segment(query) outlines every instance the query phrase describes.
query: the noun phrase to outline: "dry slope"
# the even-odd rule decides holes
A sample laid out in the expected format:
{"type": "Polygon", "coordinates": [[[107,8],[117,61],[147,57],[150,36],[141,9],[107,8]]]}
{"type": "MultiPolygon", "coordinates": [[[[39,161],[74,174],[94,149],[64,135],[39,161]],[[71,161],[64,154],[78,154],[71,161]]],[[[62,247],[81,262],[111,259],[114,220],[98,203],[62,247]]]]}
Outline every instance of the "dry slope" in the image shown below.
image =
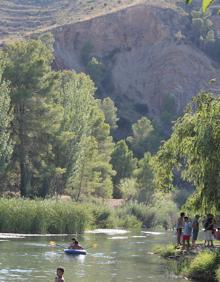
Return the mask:
{"type": "Polygon", "coordinates": [[[96,57],[103,62],[108,71],[108,80],[103,83],[102,88],[102,95],[111,95],[119,107],[122,126],[127,127],[129,122],[133,122],[144,113],[153,117],[159,118],[164,106],[164,101],[168,94],[175,98],[177,111],[180,113],[188,101],[201,89],[208,89],[207,81],[213,77],[220,78],[219,67],[208,57],[201,51],[195,47],[188,37],[189,27],[189,18],[181,14],[175,9],[163,5],[159,6],[145,4],[141,4],[106,15],[94,18],[80,23],[65,25],[52,31],[55,37],[55,50],[57,66],[70,69],[84,70],[81,58],[81,52],[84,46],[89,42],[93,47],[91,55],[96,57]]]}

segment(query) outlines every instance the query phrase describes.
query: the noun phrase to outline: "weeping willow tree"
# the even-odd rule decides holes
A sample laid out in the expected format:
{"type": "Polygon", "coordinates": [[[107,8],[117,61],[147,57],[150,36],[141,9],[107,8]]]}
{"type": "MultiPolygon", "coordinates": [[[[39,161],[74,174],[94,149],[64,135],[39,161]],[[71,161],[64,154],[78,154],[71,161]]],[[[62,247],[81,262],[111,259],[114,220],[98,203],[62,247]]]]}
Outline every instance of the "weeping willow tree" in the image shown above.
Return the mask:
{"type": "Polygon", "coordinates": [[[188,200],[188,204],[193,210],[209,211],[220,210],[220,98],[215,96],[210,93],[201,93],[199,96],[195,97],[184,115],[178,119],[173,128],[172,135],[161,147],[153,161],[155,176],[155,185],[159,188],[165,191],[170,190],[174,188],[174,177],[178,172],[182,179],[192,184],[195,188],[195,192],[188,200]]]}

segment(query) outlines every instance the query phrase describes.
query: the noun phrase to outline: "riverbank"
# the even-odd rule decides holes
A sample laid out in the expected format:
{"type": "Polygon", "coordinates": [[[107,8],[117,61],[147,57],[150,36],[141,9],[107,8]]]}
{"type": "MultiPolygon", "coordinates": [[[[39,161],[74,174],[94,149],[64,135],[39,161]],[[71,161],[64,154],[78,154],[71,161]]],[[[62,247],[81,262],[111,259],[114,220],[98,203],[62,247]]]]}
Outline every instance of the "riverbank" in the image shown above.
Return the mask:
{"type": "Polygon", "coordinates": [[[163,258],[168,260],[168,266],[170,271],[187,279],[192,279],[196,281],[209,281],[211,282],[216,281],[220,282],[220,245],[219,241],[217,241],[214,248],[207,248],[202,244],[198,244],[196,249],[191,249],[188,251],[184,251],[180,249],[173,245],[159,246],[155,247],[154,252],[155,254],[159,254],[163,258]]]}

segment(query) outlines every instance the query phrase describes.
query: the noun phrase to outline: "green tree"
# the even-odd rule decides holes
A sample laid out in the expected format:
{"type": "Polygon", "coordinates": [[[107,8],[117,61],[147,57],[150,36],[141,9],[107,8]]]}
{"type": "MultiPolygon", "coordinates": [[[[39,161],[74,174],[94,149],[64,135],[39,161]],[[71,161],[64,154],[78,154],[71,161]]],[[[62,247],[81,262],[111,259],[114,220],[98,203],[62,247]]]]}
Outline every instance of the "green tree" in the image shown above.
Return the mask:
{"type": "Polygon", "coordinates": [[[92,79],[96,84],[97,86],[101,86],[100,85],[104,78],[105,70],[104,65],[100,62],[94,57],[92,57],[90,61],[88,63],[86,67],[86,69],[88,73],[92,79]]]}
{"type": "Polygon", "coordinates": [[[138,191],[137,186],[136,179],[134,178],[125,178],[120,180],[119,188],[123,199],[124,199],[128,201],[136,198],[137,192],[138,191]]]}
{"type": "Polygon", "coordinates": [[[149,143],[148,144],[149,138],[154,129],[152,124],[150,120],[148,118],[144,117],[140,118],[135,124],[132,125],[132,136],[129,136],[127,139],[132,149],[136,156],[141,157],[143,156],[145,151],[148,149],[149,143]]]}
{"type": "Polygon", "coordinates": [[[64,117],[62,125],[62,130],[68,134],[70,138],[67,141],[61,153],[62,157],[58,158],[64,160],[63,164],[66,168],[66,187],[69,192],[77,201],[86,196],[107,197],[111,197],[112,191],[112,183],[111,178],[114,173],[110,162],[113,145],[112,138],[110,135],[110,127],[105,122],[104,114],[100,109],[98,101],[94,97],[94,93],[95,89],[94,84],[89,77],[83,74],[76,74],[69,72],[64,72],[61,78],[61,95],[60,102],[64,108],[64,117]]]}
{"type": "Polygon", "coordinates": [[[151,164],[151,157],[150,153],[145,153],[143,158],[142,159],[138,161],[137,169],[134,172],[134,176],[135,176],[138,187],[138,200],[147,204],[151,202],[153,194],[154,194],[153,175],[153,170],[151,164]]]}
{"type": "Polygon", "coordinates": [[[210,208],[219,210],[220,206],[219,188],[220,184],[219,168],[220,164],[220,151],[219,147],[220,133],[220,118],[219,114],[220,110],[220,98],[208,93],[203,93],[194,99],[184,115],[178,119],[173,128],[173,132],[170,138],[162,145],[153,162],[155,173],[155,186],[163,190],[171,190],[174,186],[173,182],[175,173],[179,172],[182,179],[193,184],[196,189],[194,195],[190,198],[191,208],[210,211],[210,208]]]}
{"type": "Polygon", "coordinates": [[[113,130],[117,128],[117,122],[119,119],[117,117],[117,109],[115,105],[113,100],[109,97],[100,100],[100,107],[103,112],[105,116],[105,122],[109,124],[111,129],[113,129],[113,130]]]}
{"type": "Polygon", "coordinates": [[[62,109],[57,105],[52,102],[52,94],[55,90],[55,76],[51,69],[51,65],[53,58],[52,51],[39,40],[30,40],[26,41],[22,41],[6,46],[4,50],[4,56],[8,59],[3,74],[3,78],[10,82],[11,92],[11,107],[14,111],[14,117],[12,122],[13,140],[15,144],[15,152],[13,155],[13,160],[14,170],[19,171],[19,179],[21,195],[24,196],[36,194],[45,195],[48,184],[48,177],[54,173],[52,140],[59,128],[60,121],[62,116],[62,109]]]}
{"type": "Polygon", "coordinates": [[[116,172],[116,174],[113,178],[114,188],[113,197],[116,198],[121,198],[122,194],[121,195],[120,187],[119,182],[120,184],[121,179],[127,178],[131,178],[134,170],[136,167],[137,161],[134,157],[132,151],[130,151],[125,141],[123,140],[119,140],[115,145],[114,150],[112,154],[112,157],[111,161],[113,168],[116,172]]]}
{"type": "Polygon", "coordinates": [[[0,175],[1,175],[5,172],[5,168],[6,168],[10,160],[13,149],[13,145],[10,136],[11,135],[10,126],[13,116],[12,117],[12,112],[10,104],[10,91],[9,84],[5,81],[2,80],[2,74],[4,67],[4,62],[3,55],[4,55],[1,51],[0,56],[0,175]]]}

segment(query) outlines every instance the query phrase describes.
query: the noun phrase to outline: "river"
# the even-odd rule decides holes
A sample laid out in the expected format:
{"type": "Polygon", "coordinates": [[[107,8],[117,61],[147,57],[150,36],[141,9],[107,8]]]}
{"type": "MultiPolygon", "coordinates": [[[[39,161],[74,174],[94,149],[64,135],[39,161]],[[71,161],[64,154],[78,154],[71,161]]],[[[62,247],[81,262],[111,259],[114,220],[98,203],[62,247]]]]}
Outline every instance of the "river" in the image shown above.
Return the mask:
{"type": "Polygon", "coordinates": [[[157,256],[152,254],[152,250],[155,245],[161,244],[165,244],[172,241],[172,234],[166,233],[146,233],[142,232],[137,234],[122,232],[118,230],[100,230],[90,233],[86,233],[79,238],[82,245],[88,248],[88,255],[74,256],[64,254],[62,247],[54,247],[50,246],[52,240],[58,244],[64,244],[70,241],[71,237],[67,236],[59,236],[55,237],[43,236],[35,236],[31,237],[23,235],[17,236],[0,234],[0,270],[0,281],[29,281],[33,282],[48,281],[54,281],[55,271],[58,266],[63,266],[65,269],[65,282],[111,282],[141,281],[164,282],[173,281],[182,282],[186,280],[172,276],[168,271],[166,261],[157,256]]]}

